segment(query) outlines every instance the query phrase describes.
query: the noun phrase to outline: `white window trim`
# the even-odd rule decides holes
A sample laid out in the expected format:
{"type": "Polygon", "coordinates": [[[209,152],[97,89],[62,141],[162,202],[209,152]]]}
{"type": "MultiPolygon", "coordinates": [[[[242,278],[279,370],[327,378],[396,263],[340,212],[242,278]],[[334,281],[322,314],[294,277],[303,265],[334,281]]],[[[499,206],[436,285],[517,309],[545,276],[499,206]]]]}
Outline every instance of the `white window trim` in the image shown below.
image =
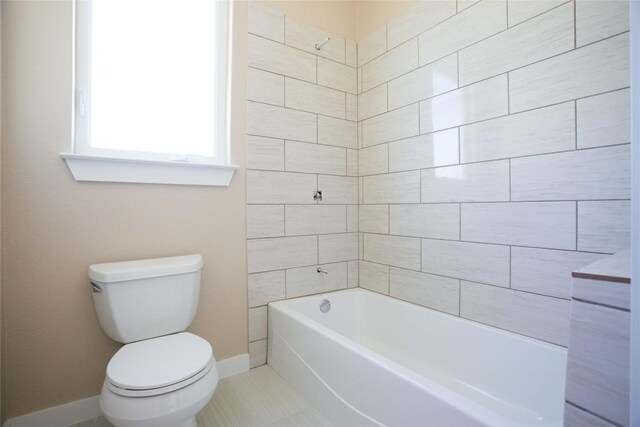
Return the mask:
{"type": "MultiPolygon", "coordinates": [[[[216,110],[216,142],[216,157],[182,156],[92,148],[88,145],[88,133],[90,112],[86,111],[88,101],[85,97],[90,96],[88,67],[90,51],[88,37],[76,37],[74,57],[75,62],[73,119],[73,153],[59,153],[65,161],[76,181],[119,182],[219,186],[228,186],[238,166],[231,164],[229,144],[230,136],[230,121],[231,53],[230,38],[232,17],[230,1],[216,1],[219,19],[216,31],[216,51],[223,53],[216,56],[216,75],[217,93],[225,94],[216,110]],[[76,60],[78,51],[85,60],[76,60]],[[75,117],[82,112],[85,119],[75,117]]],[[[90,35],[89,21],[91,2],[86,0],[76,0],[75,5],[75,34],[90,35]]]]}

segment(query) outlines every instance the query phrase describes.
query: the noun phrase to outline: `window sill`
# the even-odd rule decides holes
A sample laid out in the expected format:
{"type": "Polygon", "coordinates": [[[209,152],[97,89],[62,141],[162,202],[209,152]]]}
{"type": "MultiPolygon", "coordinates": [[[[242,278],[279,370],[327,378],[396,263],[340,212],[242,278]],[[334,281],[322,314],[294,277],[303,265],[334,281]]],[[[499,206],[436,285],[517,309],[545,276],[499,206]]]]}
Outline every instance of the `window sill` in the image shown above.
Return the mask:
{"type": "Polygon", "coordinates": [[[70,153],[60,153],[61,158],[65,160],[73,176],[76,181],[113,182],[166,184],[210,186],[228,186],[238,166],[232,165],[217,165],[202,163],[193,163],[169,161],[143,160],[70,153]]]}

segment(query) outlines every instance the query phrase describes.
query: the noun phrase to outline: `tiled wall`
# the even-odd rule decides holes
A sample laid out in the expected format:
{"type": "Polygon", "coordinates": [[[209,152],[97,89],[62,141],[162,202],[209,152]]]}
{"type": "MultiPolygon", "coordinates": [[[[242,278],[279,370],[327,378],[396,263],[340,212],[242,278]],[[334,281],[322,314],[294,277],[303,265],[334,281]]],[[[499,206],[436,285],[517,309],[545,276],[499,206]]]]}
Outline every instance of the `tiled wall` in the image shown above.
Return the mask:
{"type": "Polygon", "coordinates": [[[363,39],[358,46],[359,180],[360,286],[452,314],[561,345],[568,345],[571,271],[629,246],[629,212],[630,208],[628,2],[618,1],[553,1],[488,0],[478,1],[425,1],[363,39]]]}
{"type": "Polygon", "coordinates": [[[356,43],[309,27],[266,7],[250,3],[248,49],[247,199],[248,235],[249,350],[252,368],[265,363],[267,340],[267,303],[271,301],[358,286],[358,257],[357,96],[356,43]],[[331,41],[319,51],[313,46],[331,35],[331,41]],[[316,203],[313,192],[322,190],[323,200],[316,203]],[[318,274],[319,267],[329,274],[318,274]]]}

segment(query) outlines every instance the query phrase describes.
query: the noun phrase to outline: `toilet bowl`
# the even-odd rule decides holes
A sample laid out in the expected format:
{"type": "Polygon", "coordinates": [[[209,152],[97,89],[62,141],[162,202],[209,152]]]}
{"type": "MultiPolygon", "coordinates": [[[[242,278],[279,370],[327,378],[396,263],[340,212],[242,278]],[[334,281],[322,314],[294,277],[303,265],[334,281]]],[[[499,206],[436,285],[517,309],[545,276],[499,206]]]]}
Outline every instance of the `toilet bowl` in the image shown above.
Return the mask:
{"type": "Polygon", "coordinates": [[[94,302],[101,326],[111,338],[125,344],[111,359],[108,364],[100,398],[100,407],[105,417],[114,425],[120,427],[177,427],[196,426],[196,415],[212,398],[218,382],[217,365],[211,346],[205,339],[184,331],[191,323],[195,314],[198,300],[202,262],[200,255],[92,265],[89,269],[94,302]]]}

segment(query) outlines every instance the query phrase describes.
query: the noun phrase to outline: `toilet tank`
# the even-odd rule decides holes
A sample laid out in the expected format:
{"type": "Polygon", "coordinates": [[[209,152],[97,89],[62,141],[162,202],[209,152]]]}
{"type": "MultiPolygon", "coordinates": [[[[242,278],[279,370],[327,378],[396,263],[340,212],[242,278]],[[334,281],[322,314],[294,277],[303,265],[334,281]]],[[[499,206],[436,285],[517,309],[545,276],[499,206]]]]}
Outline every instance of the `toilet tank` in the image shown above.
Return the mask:
{"type": "Polygon", "coordinates": [[[98,264],[90,265],[89,270],[90,283],[93,291],[93,299],[100,325],[108,336],[114,340],[123,343],[128,343],[183,331],[191,324],[195,315],[198,303],[201,278],[202,258],[199,254],[184,256],[98,264]]]}

